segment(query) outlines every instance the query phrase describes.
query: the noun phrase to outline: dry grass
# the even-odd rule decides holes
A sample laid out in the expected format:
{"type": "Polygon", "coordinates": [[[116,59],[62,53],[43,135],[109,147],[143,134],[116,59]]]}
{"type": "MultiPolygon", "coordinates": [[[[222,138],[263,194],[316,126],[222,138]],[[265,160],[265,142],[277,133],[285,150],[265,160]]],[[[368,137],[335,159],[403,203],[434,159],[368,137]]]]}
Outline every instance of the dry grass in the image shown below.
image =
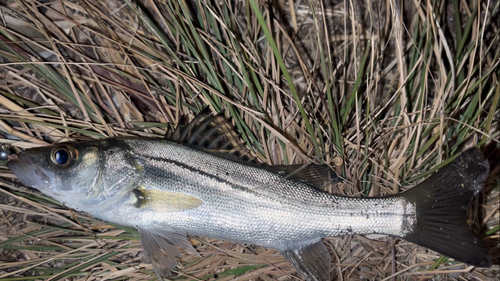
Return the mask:
{"type": "MultiPolygon", "coordinates": [[[[263,1],[138,1],[99,0],[51,1],[3,0],[0,9],[0,124],[1,142],[20,148],[28,148],[56,142],[126,135],[162,137],[168,124],[177,124],[183,116],[192,116],[208,104],[213,111],[233,116],[236,127],[250,148],[269,164],[305,163],[312,160],[329,164],[346,180],[332,192],[358,196],[373,196],[398,193],[416,184],[469,146],[479,145],[490,160],[492,172],[485,188],[469,212],[471,227],[490,248],[495,264],[491,269],[476,268],[441,257],[436,253],[400,239],[381,237],[372,240],[361,236],[326,238],[334,262],[332,276],[336,280],[499,280],[499,161],[500,95],[499,76],[499,1],[373,1],[319,1],[281,0],[265,6],[263,1]]],[[[4,166],[0,169],[0,280],[155,280],[151,266],[144,263],[136,231],[106,224],[71,211],[34,190],[22,186],[4,166]]],[[[194,236],[191,240],[204,259],[183,255],[175,279],[262,280],[296,280],[294,270],[275,250],[194,236]]]]}

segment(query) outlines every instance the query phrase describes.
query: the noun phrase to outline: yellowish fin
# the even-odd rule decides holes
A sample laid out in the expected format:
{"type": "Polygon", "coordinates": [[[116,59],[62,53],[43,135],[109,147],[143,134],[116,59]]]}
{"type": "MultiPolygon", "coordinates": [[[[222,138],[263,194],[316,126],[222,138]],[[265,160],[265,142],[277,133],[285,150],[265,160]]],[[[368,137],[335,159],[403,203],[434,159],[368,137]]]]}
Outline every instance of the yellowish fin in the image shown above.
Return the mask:
{"type": "Polygon", "coordinates": [[[193,196],[181,193],[157,190],[134,189],[133,192],[135,199],[134,206],[138,208],[146,208],[151,209],[155,211],[162,212],[174,212],[183,211],[195,208],[203,204],[203,201],[193,196]]]}

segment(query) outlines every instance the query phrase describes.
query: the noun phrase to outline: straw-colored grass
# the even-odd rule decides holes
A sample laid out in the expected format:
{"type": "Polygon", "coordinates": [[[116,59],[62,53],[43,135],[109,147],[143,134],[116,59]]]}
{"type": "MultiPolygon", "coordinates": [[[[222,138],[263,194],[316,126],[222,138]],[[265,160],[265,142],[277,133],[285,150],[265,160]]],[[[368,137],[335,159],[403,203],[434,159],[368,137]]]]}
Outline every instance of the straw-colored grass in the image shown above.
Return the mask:
{"type": "MultiPolygon", "coordinates": [[[[336,280],[499,280],[499,182],[500,74],[499,1],[283,1],[167,1],[98,0],[44,1],[1,1],[0,20],[0,142],[22,149],[71,140],[78,141],[124,135],[163,137],[166,128],[194,115],[205,107],[232,117],[236,128],[247,145],[268,164],[282,164],[315,162],[328,164],[346,180],[329,191],[352,196],[375,196],[399,193],[413,186],[450,161],[468,146],[480,146],[491,163],[491,173],[484,190],[470,207],[469,225],[489,247],[495,264],[491,269],[476,268],[451,260],[425,248],[391,237],[344,236],[324,239],[332,255],[332,277],[336,280]]],[[[0,280],[152,280],[156,278],[151,266],[144,262],[136,230],[108,224],[70,210],[20,183],[3,165],[0,174],[0,280]]],[[[295,270],[275,250],[200,237],[192,237],[192,242],[203,258],[185,254],[175,272],[175,280],[297,280],[295,270]]]]}

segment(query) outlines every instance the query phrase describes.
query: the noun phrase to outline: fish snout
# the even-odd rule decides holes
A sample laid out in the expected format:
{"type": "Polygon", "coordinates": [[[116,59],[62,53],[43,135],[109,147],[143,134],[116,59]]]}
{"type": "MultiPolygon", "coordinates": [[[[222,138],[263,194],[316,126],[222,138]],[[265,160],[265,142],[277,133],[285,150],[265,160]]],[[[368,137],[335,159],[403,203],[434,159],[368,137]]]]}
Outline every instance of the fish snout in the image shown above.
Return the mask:
{"type": "Polygon", "coordinates": [[[9,170],[13,172],[19,180],[25,184],[33,187],[39,189],[50,186],[51,179],[44,171],[43,167],[40,167],[35,163],[30,155],[24,152],[20,152],[22,153],[9,155],[7,166],[9,170]]]}

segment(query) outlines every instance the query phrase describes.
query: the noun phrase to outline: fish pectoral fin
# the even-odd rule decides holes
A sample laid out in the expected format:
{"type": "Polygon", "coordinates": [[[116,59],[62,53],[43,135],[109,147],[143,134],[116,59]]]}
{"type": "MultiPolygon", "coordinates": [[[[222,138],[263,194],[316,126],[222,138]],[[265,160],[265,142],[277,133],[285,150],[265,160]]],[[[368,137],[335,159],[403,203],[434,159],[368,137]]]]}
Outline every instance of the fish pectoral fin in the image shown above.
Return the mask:
{"type": "Polygon", "coordinates": [[[330,279],[331,256],[322,241],[318,241],[318,242],[299,248],[282,251],[282,256],[293,265],[300,274],[308,280],[315,281],[329,281],[330,279]]]}
{"type": "Polygon", "coordinates": [[[183,248],[188,252],[200,256],[188,240],[186,234],[180,231],[157,229],[139,229],[140,240],[144,250],[144,254],[146,262],[150,262],[153,266],[154,271],[160,279],[162,278],[171,276],[172,269],[176,267],[177,263],[177,257],[181,256],[181,252],[177,247],[183,248]]]}
{"type": "Polygon", "coordinates": [[[135,197],[134,202],[134,206],[137,208],[148,208],[158,212],[175,212],[188,210],[193,209],[203,204],[202,200],[190,195],[177,192],[173,192],[157,190],[149,190],[141,188],[139,189],[134,189],[132,192],[135,197]]]}

